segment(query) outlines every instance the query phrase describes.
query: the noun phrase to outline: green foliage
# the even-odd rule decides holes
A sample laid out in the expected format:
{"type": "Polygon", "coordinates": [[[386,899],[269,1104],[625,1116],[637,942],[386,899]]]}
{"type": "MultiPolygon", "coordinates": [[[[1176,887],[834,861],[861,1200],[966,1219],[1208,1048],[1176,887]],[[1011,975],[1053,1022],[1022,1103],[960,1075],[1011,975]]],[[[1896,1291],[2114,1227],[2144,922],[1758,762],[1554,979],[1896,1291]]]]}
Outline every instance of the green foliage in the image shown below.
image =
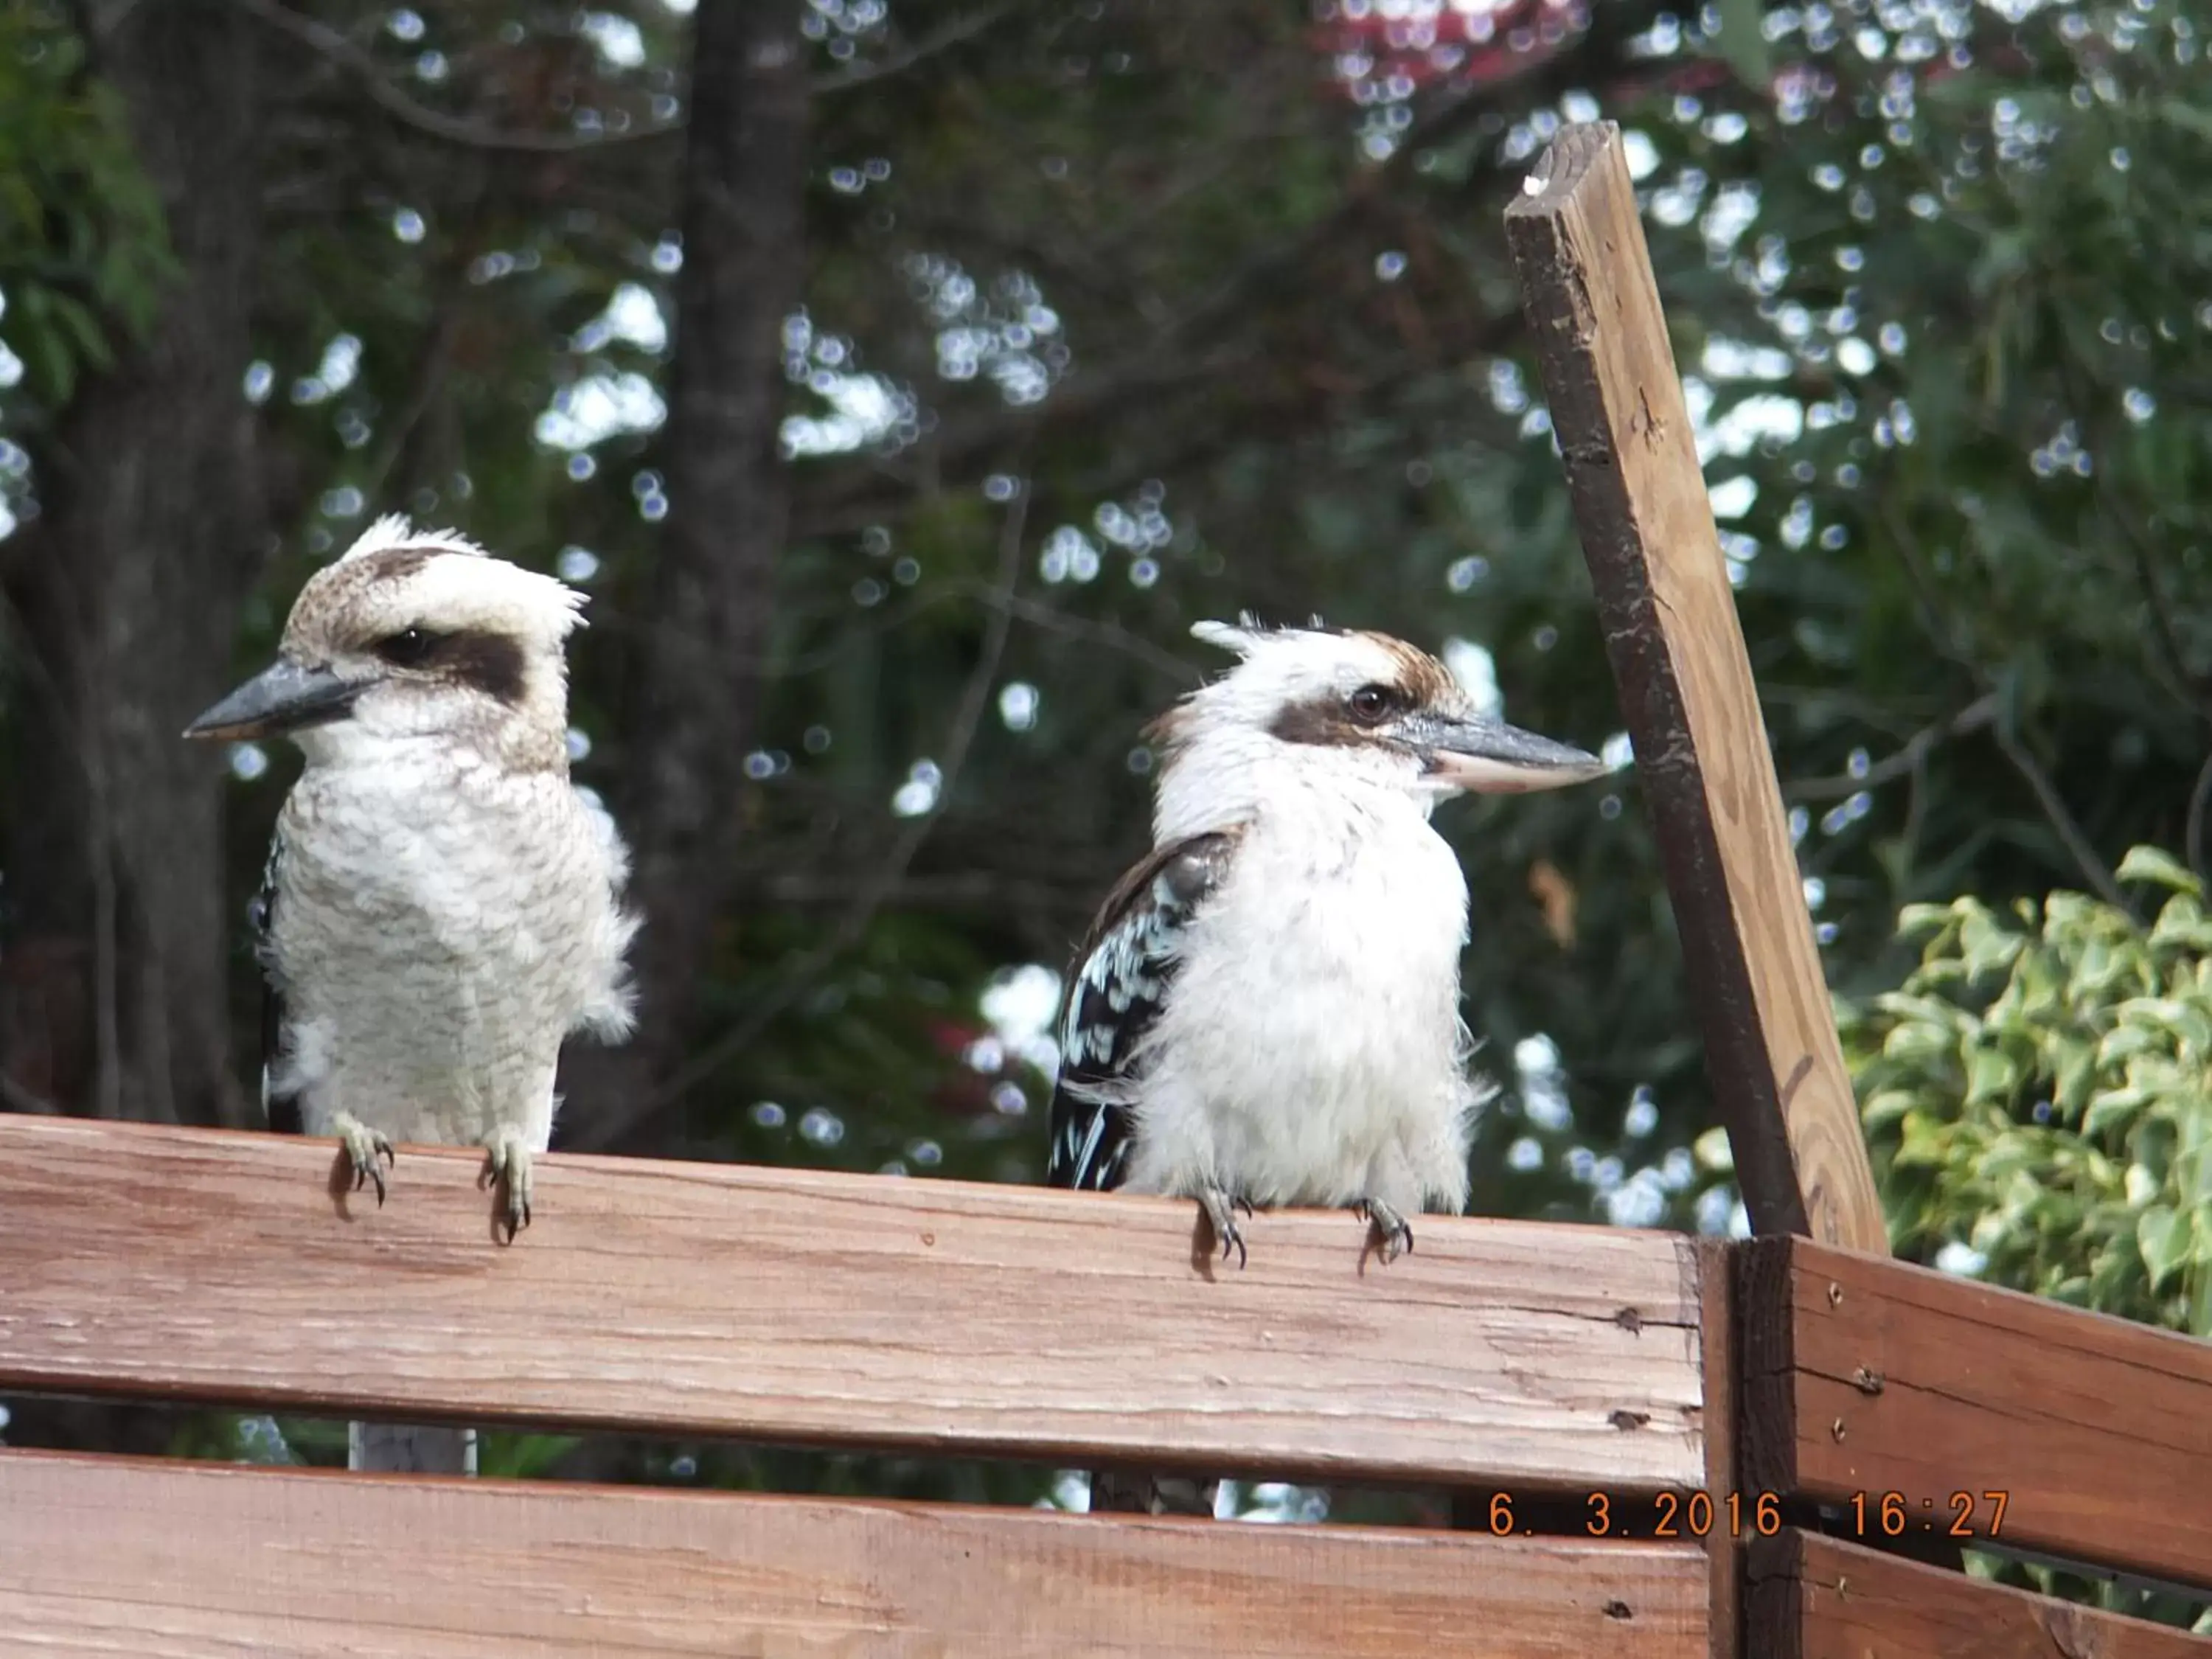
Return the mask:
{"type": "Polygon", "coordinates": [[[143,333],[151,324],[166,282],[174,272],[160,199],[136,155],[121,102],[88,68],[82,42],[58,5],[33,3],[0,10],[0,295],[5,321],[0,333],[25,366],[24,386],[36,409],[50,411],[68,402],[82,374],[111,368],[119,340],[143,333]]]}
{"type": "MultiPolygon", "coordinates": [[[[1967,1268],[1987,1281],[2197,1335],[2212,1334],[2212,929],[2203,880],[2166,853],[2143,845],[2128,852],[2117,875],[2158,907],[2153,920],[2073,891],[1995,909],[1972,896],[1905,908],[1898,931],[1921,945],[1920,959],[1897,989],[1838,1004],[1838,1018],[1896,1249],[1902,1255],[1967,1268]]],[[[1970,1570],[1999,1582],[2212,1633],[2212,1612],[2183,1597],[1996,1558],[1971,1556],[1970,1570]]]]}
{"type": "Polygon", "coordinates": [[[2137,847],[2120,866],[2121,878],[2163,896],[2153,921],[2072,891],[1996,910],[1972,896],[1905,910],[1899,931],[1922,944],[1920,961],[1898,989],[1843,1008],[1841,1023],[1899,1250],[1924,1259],[1951,1243],[1973,1251],[1988,1280],[2175,1330],[2212,1334],[2212,927],[2201,880],[2162,852],[2137,847]]]}

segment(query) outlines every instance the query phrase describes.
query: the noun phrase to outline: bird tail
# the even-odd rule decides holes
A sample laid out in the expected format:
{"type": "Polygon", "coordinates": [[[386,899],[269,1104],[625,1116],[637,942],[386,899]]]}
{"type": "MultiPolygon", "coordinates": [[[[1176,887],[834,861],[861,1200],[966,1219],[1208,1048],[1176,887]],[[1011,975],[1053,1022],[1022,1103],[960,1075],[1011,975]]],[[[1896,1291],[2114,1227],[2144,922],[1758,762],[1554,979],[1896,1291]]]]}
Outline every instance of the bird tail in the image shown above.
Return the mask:
{"type": "Polygon", "coordinates": [[[353,1422],[349,1425],[349,1469],[356,1470],[473,1476],[477,1472],[477,1435],[472,1429],[353,1422]]]}
{"type": "Polygon", "coordinates": [[[1093,1470],[1091,1474],[1090,1512],[1214,1516],[1219,1480],[1203,1480],[1154,1473],[1113,1470],[1093,1470]]]}

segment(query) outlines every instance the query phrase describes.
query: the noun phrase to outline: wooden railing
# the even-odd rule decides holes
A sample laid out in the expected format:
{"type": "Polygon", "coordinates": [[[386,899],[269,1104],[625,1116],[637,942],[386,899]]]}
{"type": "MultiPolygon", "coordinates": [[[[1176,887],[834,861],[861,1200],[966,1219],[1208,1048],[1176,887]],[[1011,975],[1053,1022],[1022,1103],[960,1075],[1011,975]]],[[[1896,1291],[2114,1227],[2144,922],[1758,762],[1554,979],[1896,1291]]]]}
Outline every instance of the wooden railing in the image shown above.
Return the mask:
{"type": "Polygon", "coordinates": [[[1275,1476],[1613,1497],[1624,1537],[1532,1537],[1502,1510],[1508,1533],[1221,1526],[1148,1519],[0,1455],[0,1626],[66,1645],[159,1628],[185,1653],[331,1651],[316,1629],[374,1632],[368,1650],[428,1654],[562,1651],[844,1652],[1684,1655],[1707,1651],[1708,1565],[1698,1543],[1650,1537],[1657,1497],[1706,1486],[1703,1312],[1729,1277],[1714,1248],[1671,1235],[1508,1222],[1428,1219],[1413,1255],[1380,1267],[1349,1215],[1289,1212],[1252,1220],[1250,1267],[1222,1271],[1195,1243],[1188,1205],[1015,1188],[558,1156],[541,1161],[535,1224],[513,1248],[492,1242],[474,1155],[405,1148],[388,1205],[332,1193],[331,1143],[261,1135],[0,1118],[0,1389],[132,1396],[252,1409],[694,1435],[1275,1476]]]}
{"type": "MultiPolygon", "coordinates": [[[[1945,1275],[1784,1237],[1742,1245],[1738,1268],[1742,1342],[1741,1458],[1745,1488],[1827,1505],[1845,1540],[1793,1539],[1756,1549],[1752,1558],[1753,1652],[1822,1654],[1846,1651],[1837,1632],[1856,1632],[1849,1650],[1905,1654],[2052,1650],[1963,1646],[1954,1638],[1976,1618],[1999,1632],[2036,1620],[2062,1631],[2087,1617],[2077,1610],[1905,1567],[1855,1545],[1952,1545],[2103,1568],[2197,1591],[2212,1603],[2212,1345],[1945,1275]]],[[[2057,1646],[2060,1653],[2212,1654],[2212,1644],[2116,1620],[2103,1645],[2057,1646]]]]}
{"type": "Polygon", "coordinates": [[[0,1451],[0,1650],[179,1654],[686,1652],[1807,1656],[1929,1659],[2012,1651],[2207,1659],[2212,1642],[2001,1589],[1895,1553],[1945,1538],[2212,1589],[2212,1350],[2202,1344],[1802,1239],[1723,1245],[1662,1233],[1431,1217],[1413,1255],[1379,1267],[1348,1216],[1300,1212],[1255,1218],[1249,1269],[1219,1270],[1182,1204],[1012,1188],[559,1156],[543,1160],[538,1222],[513,1248],[493,1242],[472,1155],[410,1147],[384,1208],[333,1190],[330,1143],[258,1135],[0,1117],[0,1393],[65,1393],[280,1412],[678,1435],[1459,1489],[1475,1530],[1264,1526],[878,1502],[391,1476],[0,1451]]]}

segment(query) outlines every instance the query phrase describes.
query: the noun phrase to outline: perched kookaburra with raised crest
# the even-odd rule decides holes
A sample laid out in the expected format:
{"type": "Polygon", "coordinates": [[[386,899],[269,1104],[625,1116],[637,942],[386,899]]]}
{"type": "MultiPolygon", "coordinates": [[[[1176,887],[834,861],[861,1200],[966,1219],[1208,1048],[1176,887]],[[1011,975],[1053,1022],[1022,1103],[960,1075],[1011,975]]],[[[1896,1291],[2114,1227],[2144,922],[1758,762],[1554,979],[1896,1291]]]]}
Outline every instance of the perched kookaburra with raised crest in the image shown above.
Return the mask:
{"type": "Polygon", "coordinates": [[[1466,1207],[1472,1118],[1482,1095],[1468,1074],[1472,1047],[1460,1013],[1459,957],[1468,939],[1468,890],[1455,854],[1430,823],[1435,805],[1459,791],[1511,793],[1557,788],[1609,769],[1593,756],[1482,716],[1442,662],[1403,641],[1376,633],[1264,629],[1202,622],[1192,634],[1242,658],[1230,672],[1188,696],[1147,732],[1159,757],[1152,849],[1108,897],[1072,971],[1060,1018],[1061,1068],[1052,1108],[1048,1179],[1056,1186],[1180,1195],[1199,1200],[1224,1254],[1244,1249],[1234,1211],[1257,1206],[1350,1206],[1366,1218],[1386,1262],[1413,1245],[1409,1214],[1466,1207]]]}
{"type": "Polygon", "coordinates": [[[572,1030],[619,1038],[631,1024],[623,955],[636,923],[621,907],[626,856],[609,817],[569,781],[563,640],[579,621],[583,596],[561,581],[495,558],[452,531],[419,532],[397,516],[378,520],[344,555],[308,580],[289,616],[276,663],[202,714],[185,734],[198,738],[292,738],[307,763],[282,809],[254,921],[270,997],[264,1024],[264,1097],[273,1125],[340,1139],[355,1175],[383,1200],[394,1140],[484,1146],[508,1239],[531,1219],[532,1158],[550,1144],[558,1050],[572,1030]]]}

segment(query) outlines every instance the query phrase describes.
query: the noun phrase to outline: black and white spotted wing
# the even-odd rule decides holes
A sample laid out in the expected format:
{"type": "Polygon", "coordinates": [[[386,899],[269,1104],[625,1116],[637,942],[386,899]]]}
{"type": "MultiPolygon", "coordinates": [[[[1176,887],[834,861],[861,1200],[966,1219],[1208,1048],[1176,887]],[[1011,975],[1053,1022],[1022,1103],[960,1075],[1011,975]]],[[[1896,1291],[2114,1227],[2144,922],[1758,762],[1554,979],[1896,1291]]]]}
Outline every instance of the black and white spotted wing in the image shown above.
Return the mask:
{"type": "Polygon", "coordinates": [[[260,1032],[261,1096],[270,1129],[279,1133],[299,1133],[303,1130],[300,1101],[296,1094],[274,1092],[273,1077],[283,1042],[286,1012],[283,994],[277,983],[273,957],[272,934],[283,847],[281,835],[272,837],[260,887],[248,909],[255,957],[262,979],[263,996],[260,1032]]]}
{"type": "Polygon", "coordinates": [[[1234,833],[1206,834],[1158,849],[1125,876],[1103,906],[1072,973],[1060,1017],[1060,1070],[1051,1107],[1048,1184],[1076,1189],[1111,1190],[1124,1179],[1133,1127],[1127,1101],[1145,1037],[1159,1017],[1177,972],[1186,931],[1195,915],[1224,880],[1237,842],[1234,833]]]}

